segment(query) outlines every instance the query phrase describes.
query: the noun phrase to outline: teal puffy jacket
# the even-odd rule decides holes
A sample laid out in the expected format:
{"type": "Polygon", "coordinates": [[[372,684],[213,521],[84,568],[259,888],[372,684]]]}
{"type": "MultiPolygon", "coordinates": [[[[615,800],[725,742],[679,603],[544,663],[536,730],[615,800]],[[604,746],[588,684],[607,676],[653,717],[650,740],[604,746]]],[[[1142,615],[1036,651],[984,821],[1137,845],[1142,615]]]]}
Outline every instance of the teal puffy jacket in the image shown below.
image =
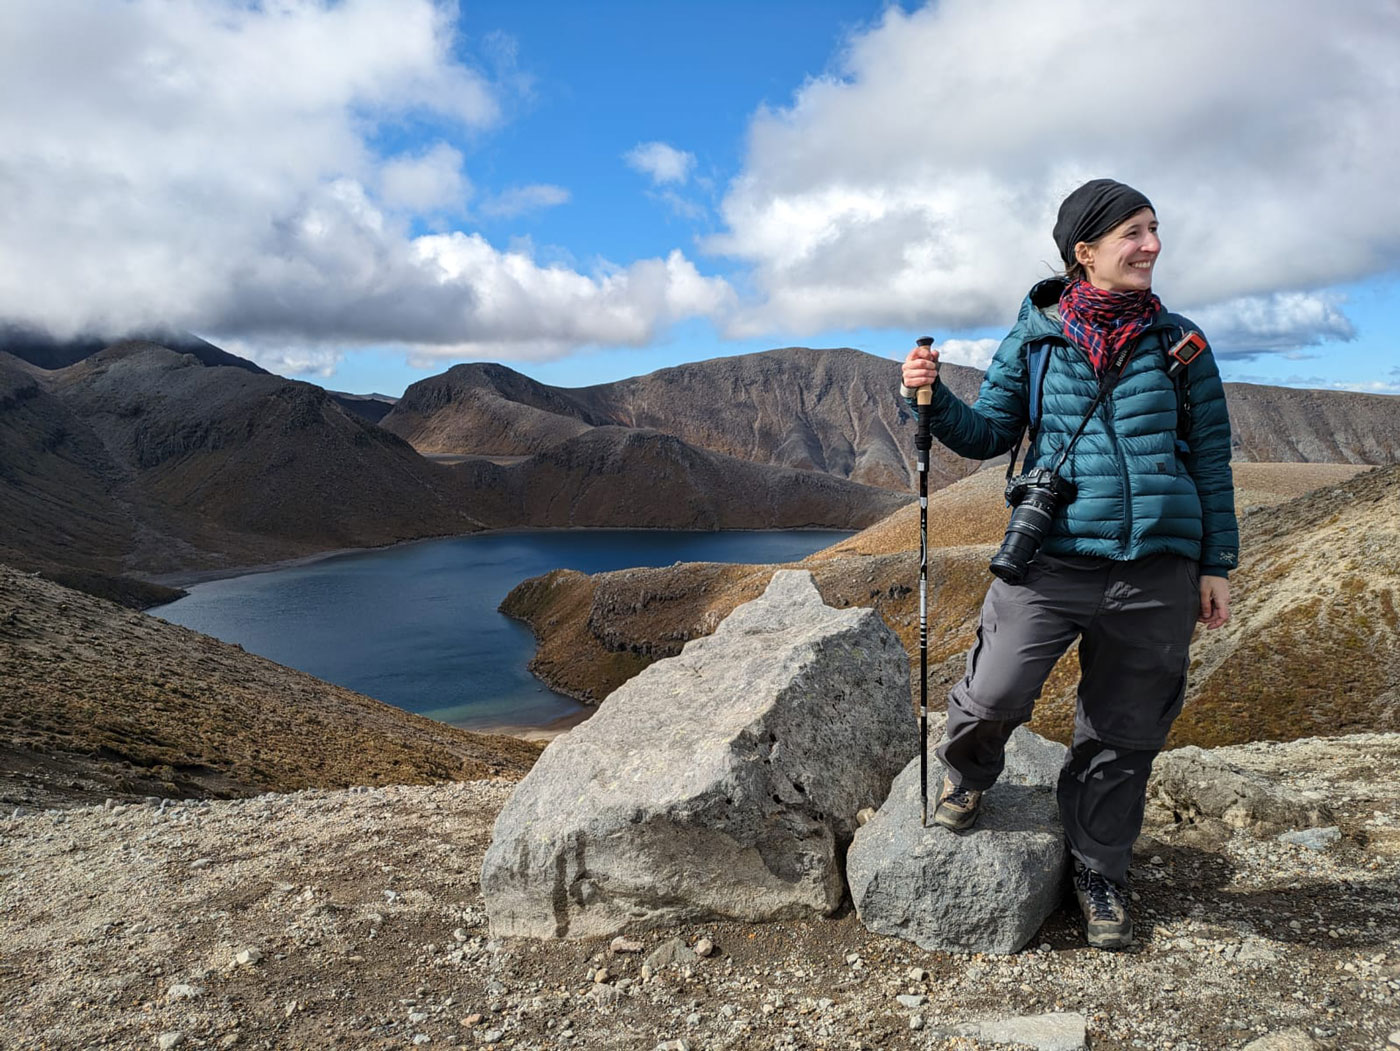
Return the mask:
{"type": "MultiPolygon", "coordinates": [[[[1051,554],[1080,554],[1126,560],[1168,552],[1198,560],[1203,574],[1226,576],[1238,561],[1238,537],[1230,462],[1230,425],[1220,375],[1209,348],[1189,366],[1190,422],[1183,449],[1178,444],[1178,396],[1165,367],[1172,338],[1197,327],[1182,316],[1162,312],[1139,340],[1120,377],[1075,444],[1061,473],[1078,486],[1078,497],[1059,512],[1041,549],[1051,554]]],[[[999,346],[973,406],[966,405],[940,383],[934,387],[931,417],[933,435],[960,456],[982,460],[1006,453],[1018,442],[1029,417],[1027,344],[1050,341],[1050,358],[1042,386],[1041,423],[1025,467],[1052,467],[1078,428],[1097,391],[1098,381],[1085,353],[1065,338],[1056,306],[1064,282],[1054,279],[1037,284],[1024,300],[1015,327],[999,346]]]]}

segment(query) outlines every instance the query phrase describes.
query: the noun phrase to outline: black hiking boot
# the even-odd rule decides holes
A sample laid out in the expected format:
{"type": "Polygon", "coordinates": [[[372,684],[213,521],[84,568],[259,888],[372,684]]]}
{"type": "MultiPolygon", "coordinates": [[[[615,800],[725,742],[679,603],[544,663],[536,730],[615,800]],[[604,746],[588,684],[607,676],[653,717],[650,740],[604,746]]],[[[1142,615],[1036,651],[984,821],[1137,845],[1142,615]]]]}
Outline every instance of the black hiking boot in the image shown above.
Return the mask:
{"type": "Polygon", "coordinates": [[[1085,920],[1087,941],[1091,947],[1110,950],[1127,948],[1133,941],[1133,922],[1128,910],[1127,889],[1076,861],[1074,865],[1074,891],[1085,920]]]}
{"type": "Polygon", "coordinates": [[[950,779],[945,776],[940,796],[933,818],[935,823],[955,831],[962,831],[971,827],[977,818],[983,791],[953,785],[950,779]]]}

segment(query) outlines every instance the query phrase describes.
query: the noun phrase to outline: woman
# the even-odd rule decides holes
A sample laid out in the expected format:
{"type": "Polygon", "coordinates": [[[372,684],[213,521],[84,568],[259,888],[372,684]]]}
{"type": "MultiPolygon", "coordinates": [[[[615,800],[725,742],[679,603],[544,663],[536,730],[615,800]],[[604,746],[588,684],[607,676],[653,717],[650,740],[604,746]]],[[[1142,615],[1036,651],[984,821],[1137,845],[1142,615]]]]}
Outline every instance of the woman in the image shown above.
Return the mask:
{"type": "Polygon", "coordinates": [[[1188,319],[1166,312],[1150,287],[1160,248],[1155,210],[1142,193],[1106,178],[1075,189],[1061,205],[1053,236],[1067,269],[1029,291],[1014,329],[1000,345],[974,404],[968,407],[938,382],[938,350],[916,346],[903,363],[904,396],[932,384],[931,430],[944,445],[961,456],[984,460],[1012,449],[1030,423],[1030,352],[1049,350],[1025,470],[1063,465],[1059,473],[1077,486],[1077,496],[1058,509],[1022,583],[991,582],[965,678],[950,692],[946,738],[937,753],[947,769],[934,821],[958,831],[973,825],[983,794],[1002,772],[1004,745],[1015,727],[1027,721],[1049,671],[1077,637],[1081,672],[1073,740],[1058,781],[1057,796],[1090,945],[1118,949],[1133,941],[1125,887],[1133,843],[1141,830],[1148,774],[1184,699],[1189,643],[1196,621],[1217,629],[1229,618],[1228,572],[1237,562],[1238,537],[1233,504],[1229,422],[1219,373],[1207,347],[1179,380],[1169,374],[1169,349],[1186,333],[1199,331],[1188,319]]]}

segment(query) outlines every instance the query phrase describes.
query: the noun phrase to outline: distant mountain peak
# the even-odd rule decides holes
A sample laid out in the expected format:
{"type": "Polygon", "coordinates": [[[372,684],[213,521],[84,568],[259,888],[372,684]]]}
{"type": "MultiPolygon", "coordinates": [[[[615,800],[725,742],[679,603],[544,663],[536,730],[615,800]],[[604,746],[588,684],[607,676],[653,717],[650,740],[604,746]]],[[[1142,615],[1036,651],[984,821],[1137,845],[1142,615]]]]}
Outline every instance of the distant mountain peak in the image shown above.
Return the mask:
{"type": "Polygon", "coordinates": [[[165,327],[111,334],[86,333],[65,339],[56,338],[44,330],[11,322],[0,322],[0,350],[46,370],[61,369],[91,357],[115,345],[138,344],[158,346],[180,354],[189,354],[206,366],[217,367],[224,366],[241,368],[254,373],[268,375],[267,371],[251,361],[228,352],[191,333],[165,327]]]}

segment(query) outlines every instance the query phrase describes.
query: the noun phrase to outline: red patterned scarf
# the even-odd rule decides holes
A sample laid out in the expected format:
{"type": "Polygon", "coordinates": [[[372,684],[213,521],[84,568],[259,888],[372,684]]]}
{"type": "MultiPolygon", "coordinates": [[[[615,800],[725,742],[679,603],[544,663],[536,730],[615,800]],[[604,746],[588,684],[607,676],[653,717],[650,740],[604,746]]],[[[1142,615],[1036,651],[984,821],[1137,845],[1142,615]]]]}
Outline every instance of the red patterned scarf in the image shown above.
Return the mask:
{"type": "Polygon", "coordinates": [[[1121,348],[1144,332],[1162,309],[1161,300],[1150,290],[1113,292],[1100,289],[1083,280],[1076,280],[1065,289],[1059,300],[1059,309],[1066,338],[1085,351],[1097,375],[1102,375],[1112,358],[1121,348]]]}

